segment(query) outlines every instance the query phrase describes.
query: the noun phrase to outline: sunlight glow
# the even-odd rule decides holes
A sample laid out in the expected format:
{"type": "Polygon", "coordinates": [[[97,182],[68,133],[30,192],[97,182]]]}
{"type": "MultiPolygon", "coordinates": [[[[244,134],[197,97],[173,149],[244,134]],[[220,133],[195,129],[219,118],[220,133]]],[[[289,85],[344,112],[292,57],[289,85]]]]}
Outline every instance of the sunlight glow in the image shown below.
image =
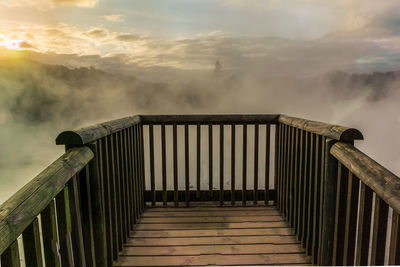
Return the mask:
{"type": "Polygon", "coordinates": [[[0,47],[2,46],[8,48],[6,49],[15,50],[25,50],[25,47],[23,47],[23,44],[28,42],[20,40],[2,40],[4,41],[0,41],[0,47]]]}

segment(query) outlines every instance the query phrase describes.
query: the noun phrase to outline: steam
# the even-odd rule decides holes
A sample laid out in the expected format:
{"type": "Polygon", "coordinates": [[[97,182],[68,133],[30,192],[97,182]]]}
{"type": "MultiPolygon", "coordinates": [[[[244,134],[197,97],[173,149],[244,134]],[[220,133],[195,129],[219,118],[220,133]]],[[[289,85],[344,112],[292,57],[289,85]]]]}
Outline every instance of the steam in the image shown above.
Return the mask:
{"type": "Polygon", "coordinates": [[[400,174],[400,156],[398,152],[400,145],[400,112],[398,108],[400,101],[400,72],[356,74],[329,71],[324,74],[305,77],[269,75],[260,71],[236,71],[224,70],[224,61],[218,61],[218,71],[213,70],[214,62],[210,62],[210,69],[190,74],[186,71],[173,70],[173,79],[160,79],[159,72],[168,77],[168,72],[160,70],[146,73],[146,81],[140,76],[140,72],[125,75],[112,73],[93,68],[69,68],[62,66],[41,64],[26,58],[19,59],[14,58],[0,61],[0,137],[2,149],[0,153],[1,183],[0,202],[5,200],[50,163],[63,152],[63,148],[54,144],[55,137],[61,131],[134,114],[141,114],[248,113],[280,113],[354,127],[360,129],[366,140],[355,144],[362,150],[395,173],[400,174]]]}

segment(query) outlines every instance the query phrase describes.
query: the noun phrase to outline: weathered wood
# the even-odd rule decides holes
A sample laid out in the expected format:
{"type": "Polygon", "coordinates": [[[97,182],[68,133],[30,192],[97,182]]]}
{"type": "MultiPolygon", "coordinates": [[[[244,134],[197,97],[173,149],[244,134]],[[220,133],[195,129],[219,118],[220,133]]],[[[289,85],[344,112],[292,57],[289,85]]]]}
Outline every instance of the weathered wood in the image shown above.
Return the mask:
{"type": "Polygon", "coordinates": [[[72,230],[70,213],[69,198],[68,187],[65,187],[64,190],[59,193],[56,197],[56,204],[57,210],[56,208],[57,215],[58,231],[60,246],[60,250],[61,262],[62,266],[74,266],[73,250],[72,246],[71,233],[72,230]]]}
{"type": "Polygon", "coordinates": [[[236,126],[237,125],[233,124],[231,126],[231,199],[230,197],[232,205],[236,204],[235,203],[235,189],[236,191],[235,184],[235,160],[236,150],[235,143],[236,139],[235,130],[236,126]]]}
{"type": "Polygon", "coordinates": [[[242,204],[244,205],[246,204],[247,196],[247,124],[243,124],[243,134],[242,150],[243,154],[242,163],[242,204]]]}
{"type": "Polygon", "coordinates": [[[293,227],[296,234],[298,230],[297,220],[298,214],[298,206],[299,184],[299,175],[298,171],[299,165],[298,167],[299,155],[299,129],[295,128],[294,131],[294,152],[293,150],[294,156],[294,166],[292,176],[293,180],[293,191],[292,210],[293,208],[292,217],[292,229],[293,227]]]}
{"type": "MultiPolygon", "coordinates": [[[[89,177],[89,169],[87,165],[78,175],[78,180],[79,192],[81,203],[82,219],[81,217],[83,237],[84,244],[86,265],[92,267],[96,267],[95,250],[93,231],[93,220],[92,216],[91,193],[89,177]]],[[[42,220],[43,242],[46,243],[45,238],[45,232],[47,232],[47,253],[45,244],[44,247],[46,263],[46,267],[59,266],[58,256],[56,251],[57,233],[55,215],[54,204],[52,201],[50,204],[41,215],[42,220]],[[48,262],[48,258],[50,258],[49,264],[48,262]]],[[[120,232],[122,230],[120,226],[120,232]]],[[[122,231],[120,236],[122,237],[122,231]]]]}
{"type": "Polygon", "coordinates": [[[74,174],[78,172],[93,158],[93,154],[88,147],[82,148],[74,148],[68,151],[27,184],[9,199],[0,206],[0,254],[4,252],[17,238],[28,225],[36,218],[39,213],[43,211],[55,196],[59,193],[74,174]]]}
{"type": "Polygon", "coordinates": [[[371,263],[369,264],[374,265],[384,265],[385,254],[386,242],[386,236],[388,216],[388,205],[381,199],[376,195],[375,195],[374,220],[372,235],[371,263]]]}
{"type": "MultiPolygon", "coordinates": [[[[175,205],[178,205],[179,200],[178,191],[178,165],[177,152],[177,126],[175,123],[173,126],[173,165],[174,185],[174,201],[175,205]]],[[[154,194],[154,201],[155,203],[155,191],[154,194]]],[[[156,204],[153,204],[153,205],[154,206],[156,204]]]]}
{"type": "Polygon", "coordinates": [[[312,259],[313,264],[317,264],[318,260],[318,253],[320,229],[319,227],[320,221],[320,197],[322,193],[321,190],[321,184],[322,180],[321,173],[323,159],[322,154],[322,136],[316,134],[315,141],[314,170],[314,175],[312,179],[314,180],[314,189],[313,196],[314,194],[313,207],[313,214],[312,218],[313,224],[312,232],[313,230],[312,247],[312,255],[313,261],[312,259]]]}
{"type": "Polygon", "coordinates": [[[140,116],[130,116],[132,117],[127,117],[98,124],[91,126],[83,128],[76,129],[71,131],[65,131],[59,134],[56,139],[56,144],[75,145],[81,145],[91,143],[97,140],[113,133],[118,132],[131,126],[139,124],[141,120],[140,116]]]}
{"type": "Polygon", "coordinates": [[[257,204],[258,200],[258,193],[257,195],[258,189],[258,160],[259,162],[258,158],[259,150],[258,152],[259,146],[259,125],[257,124],[255,124],[254,129],[254,172],[253,191],[253,200],[254,204],[257,204]]]}
{"type": "Polygon", "coordinates": [[[146,207],[146,204],[144,200],[144,195],[146,190],[145,179],[145,172],[144,145],[144,137],[143,124],[136,125],[136,126],[139,130],[139,157],[140,163],[139,161],[140,176],[141,186],[140,191],[141,189],[140,195],[140,199],[141,209],[142,213],[146,207]]]}
{"type": "Polygon", "coordinates": [[[329,124],[321,122],[313,121],[291,117],[284,115],[280,115],[278,121],[290,126],[296,127],[303,130],[316,134],[320,135],[336,140],[347,142],[351,142],[355,140],[362,140],[363,138],[361,132],[353,128],[349,128],[341,126],[329,124]]]}
{"type": "MultiPolygon", "coordinates": [[[[43,246],[45,261],[45,267],[60,267],[60,261],[58,253],[58,240],[56,218],[56,214],[54,201],[52,200],[46,208],[45,208],[41,214],[42,234],[43,242],[43,246]]],[[[86,248],[91,248],[93,244],[89,244],[89,246],[85,248],[87,252],[87,257],[88,255],[90,259],[90,253],[92,250],[86,248]]],[[[88,266],[95,266],[93,264],[88,266]]]]}
{"type": "Polygon", "coordinates": [[[26,267],[30,267],[43,266],[43,261],[41,247],[39,227],[38,219],[35,219],[23,232],[22,234],[24,251],[25,259],[25,265],[26,267]]]}
{"type": "MultiPolygon", "coordinates": [[[[322,137],[321,147],[321,151],[320,158],[321,156],[320,175],[320,180],[319,191],[320,189],[318,203],[319,201],[318,216],[318,232],[319,230],[318,239],[318,245],[316,250],[317,258],[316,264],[320,264],[318,263],[321,262],[321,249],[323,230],[323,218],[324,208],[323,206],[325,191],[324,179],[325,175],[325,165],[326,153],[330,151],[326,151],[326,137],[322,137]]],[[[334,200],[334,195],[333,198],[334,200]]]]}
{"type": "Polygon", "coordinates": [[[184,129],[185,135],[185,198],[186,206],[189,206],[190,204],[190,189],[189,170],[189,125],[186,124],[184,129]]]}
{"type": "MultiPolygon", "coordinates": [[[[122,224],[122,229],[124,240],[125,242],[127,235],[128,237],[129,230],[130,226],[129,228],[127,217],[128,216],[126,210],[127,205],[126,203],[128,200],[126,195],[125,184],[124,172],[123,163],[123,151],[122,136],[122,132],[120,132],[113,134],[115,135],[116,157],[116,164],[118,172],[119,187],[120,203],[121,216],[122,224]]],[[[134,214],[136,220],[138,214],[134,214]]]]}
{"type": "Polygon", "coordinates": [[[302,164],[304,168],[303,176],[303,193],[302,208],[303,212],[301,234],[302,238],[301,239],[303,248],[305,248],[306,244],[307,236],[307,225],[308,211],[309,213],[308,206],[308,197],[309,193],[308,180],[310,168],[309,169],[310,163],[309,165],[310,144],[309,146],[310,140],[310,133],[304,131],[304,152],[303,161],[304,163],[302,164]]]}
{"type": "Polygon", "coordinates": [[[256,228],[260,228],[285,227],[288,225],[283,221],[279,222],[249,222],[243,223],[239,222],[235,223],[210,223],[192,224],[194,223],[188,224],[141,224],[137,225],[136,230],[161,230],[194,229],[239,229],[256,228]]]}
{"type": "Polygon", "coordinates": [[[148,223],[188,223],[211,222],[256,222],[277,221],[281,221],[283,220],[280,215],[276,214],[277,215],[263,215],[247,217],[239,216],[223,216],[216,214],[211,217],[195,216],[191,216],[194,214],[187,214],[186,212],[186,216],[172,217],[145,217],[141,219],[141,223],[145,224],[148,223]]]}
{"type": "Polygon", "coordinates": [[[358,228],[357,249],[355,255],[355,266],[363,266],[368,265],[369,242],[370,240],[371,215],[372,211],[372,203],[373,193],[371,189],[363,183],[361,183],[360,198],[359,217],[358,224],[358,228]]]}
{"type": "Polygon", "coordinates": [[[392,222],[392,227],[391,236],[389,258],[389,265],[400,265],[400,252],[399,254],[400,246],[400,215],[395,212],[393,213],[392,222]]]}
{"type": "Polygon", "coordinates": [[[298,158],[299,164],[298,172],[299,188],[299,192],[297,202],[297,229],[296,233],[298,240],[302,240],[303,228],[303,216],[304,212],[303,208],[304,190],[304,168],[303,164],[305,156],[305,152],[304,143],[305,135],[304,131],[299,129],[299,143],[300,141],[299,148],[299,160],[298,158]]]}
{"type": "Polygon", "coordinates": [[[220,173],[220,190],[219,197],[220,205],[223,205],[224,203],[224,126],[222,123],[220,126],[220,141],[219,139],[220,147],[220,167],[219,165],[220,173]]]}
{"type": "Polygon", "coordinates": [[[325,140],[324,159],[324,167],[323,184],[324,188],[323,193],[322,215],[322,219],[321,223],[322,225],[320,249],[320,261],[317,263],[320,265],[332,265],[332,258],[335,221],[336,194],[337,187],[338,167],[338,163],[336,159],[330,154],[330,149],[337,141],[329,138],[325,140]]]}
{"type": "Polygon", "coordinates": [[[196,172],[196,186],[197,192],[196,196],[198,197],[200,196],[201,184],[201,161],[201,125],[199,124],[198,123],[196,128],[197,130],[197,143],[196,141],[197,148],[196,153],[197,151],[196,161],[197,165],[196,172]]]}
{"type": "Polygon", "coordinates": [[[246,211],[248,210],[227,210],[199,211],[194,210],[190,209],[191,210],[177,211],[166,211],[162,212],[149,210],[145,212],[142,218],[144,220],[147,218],[153,218],[174,217],[172,218],[181,217],[188,217],[186,216],[195,217],[219,217],[223,216],[232,217],[242,217],[250,219],[255,220],[259,217],[268,216],[277,216],[281,214],[277,210],[273,209],[246,211]]]}
{"type": "Polygon", "coordinates": [[[167,206],[167,185],[166,166],[166,149],[165,130],[165,124],[162,124],[161,127],[161,148],[162,172],[162,179],[163,199],[163,205],[167,206]]]}
{"type": "MultiPolygon", "coordinates": [[[[264,200],[265,206],[269,204],[269,187],[270,173],[269,175],[270,169],[270,152],[271,154],[270,141],[271,137],[270,130],[270,124],[266,124],[266,146],[265,151],[266,149],[265,156],[265,177],[264,196],[264,200]]],[[[277,151],[278,146],[277,142],[278,138],[276,131],[277,127],[275,127],[275,156],[277,151]]],[[[277,169],[277,157],[275,157],[274,160],[274,170],[276,173],[277,169]]],[[[277,181],[276,182],[277,177],[275,172],[274,183],[274,189],[276,189],[277,181]]],[[[276,206],[276,197],[274,200],[276,206]]]]}
{"type": "Polygon", "coordinates": [[[343,263],[343,258],[344,250],[343,252],[344,242],[344,238],[346,206],[348,193],[348,177],[349,173],[348,169],[344,167],[340,162],[338,165],[338,174],[336,194],[336,201],[335,208],[336,206],[335,215],[335,223],[333,245],[333,252],[332,265],[338,265],[343,263]]]}
{"type": "Polygon", "coordinates": [[[345,143],[338,143],[332,147],[331,152],[336,158],[364,183],[370,187],[375,193],[387,203],[398,213],[400,213],[400,200],[399,196],[400,192],[400,178],[396,176],[353,146],[345,143]]]}
{"type": "Polygon", "coordinates": [[[309,169],[309,176],[307,177],[308,195],[307,193],[308,199],[308,205],[307,210],[308,208],[307,227],[306,252],[307,255],[312,255],[312,241],[315,235],[314,228],[314,224],[313,217],[315,214],[314,206],[315,198],[315,194],[314,190],[315,186],[315,172],[316,152],[314,152],[318,149],[317,144],[318,144],[317,139],[317,135],[311,133],[310,138],[309,169]]]}
{"type": "Polygon", "coordinates": [[[290,227],[293,228],[294,224],[293,216],[294,212],[294,179],[295,179],[293,175],[294,169],[294,156],[295,148],[294,150],[295,145],[294,143],[295,139],[294,136],[295,128],[291,127],[290,126],[290,130],[289,141],[290,142],[289,149],[289,161],[288,180],[289,178],[288,185],[288,219],[290,227]]]}
{"type": "Polygon", "coordinates": [[[208,124],[208,135],[209,153],[209,197],[212,198],[213,196],[213,126],[212,124],[208,124]]]}
{"type": "Polygon", "coordinates": [[[1,255],[1,266],[6,267],[19,267],[21,266],[20,261],[20,257],[19,253],[18,242],[16,241],[14,241],[9,247],[5,249],[1,255]]]}
{"type": "Polygon", "coordinates": [[[71,222],[71,231],[72,235],[71,236],[72,246],[75,252],[73,253],[75,266],[86,266],[85,248],[84,248],[82,227],[81,212],[81,208],[78,189],[78,183],[76,175],[67,183],[68,188],[69,202],[71,222]]]}
{"type": "MultiPolygon", "coordinates": [[[[149,144],[150,170],[150,178],[152,197],[152,204],[154,207],[155,203],[155,183],[154,164],[154,131],[153,126],[151,123],[149,126],[149,144]]],[[[176,127],[175,129],[174,127],[174,139],[175,137],[176,127]]],[[[175,158],[175,154],[174,152],[174,156],[175,158]]]]}
{"type": "Polygon", "coordinates": [[[268,123],[275,124],[278,119],[278,115],[262,114],[240,115],[223,115],[217,114],[219,115],[140,115],[142,124],[155,123],[153,124],[159,123],[174,124],[172,123],[181,124],[205,124],[203,125],[212,124],[241,124],[246,123],[250,124],[261,123],[268,123]]]}

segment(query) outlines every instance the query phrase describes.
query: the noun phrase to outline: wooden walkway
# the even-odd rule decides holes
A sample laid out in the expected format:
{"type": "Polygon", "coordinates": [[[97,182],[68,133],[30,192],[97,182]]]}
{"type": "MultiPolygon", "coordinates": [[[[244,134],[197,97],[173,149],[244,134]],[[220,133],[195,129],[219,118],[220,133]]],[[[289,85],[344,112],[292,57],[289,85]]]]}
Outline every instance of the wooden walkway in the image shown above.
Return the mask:
{"type": "Polygon", "coordinates": [[[310,258],[305,256],[304,251],[284,220],[275,207],[256,206],[240,207],[225,206],[207,205],[195,206],[190,208],[178,207],[161,207],[147,208],[123,250],[119,261],[113,266],[194,266],[217,265],[310,265],[310,258]]]}

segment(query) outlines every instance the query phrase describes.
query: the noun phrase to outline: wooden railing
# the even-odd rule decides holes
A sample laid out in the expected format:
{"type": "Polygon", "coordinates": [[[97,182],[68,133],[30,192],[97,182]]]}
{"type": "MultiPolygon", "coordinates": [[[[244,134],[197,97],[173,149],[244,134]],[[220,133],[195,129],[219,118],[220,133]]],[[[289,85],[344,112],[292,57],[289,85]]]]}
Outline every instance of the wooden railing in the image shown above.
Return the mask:
{"type": "Polygon", "coordinates": [[[194,201],[217,201],[222,205],[271,205],[273,201],[294,231],[308,255],[312,257],[314,264],[332,265],[400,264],[400,237],[399,224],[400,202],[400,179],[355,148],[352,143],[363,138],[360,132],[354,129],[280,115],[145,115],[130,117],[62,133],[56,138],[56,143],[66,145],[66,153],[0,206],[0,244],[1,266],[19,266],[23,257],[27,266],[112,266],[147,205],[191,206],[194,201]]]}

